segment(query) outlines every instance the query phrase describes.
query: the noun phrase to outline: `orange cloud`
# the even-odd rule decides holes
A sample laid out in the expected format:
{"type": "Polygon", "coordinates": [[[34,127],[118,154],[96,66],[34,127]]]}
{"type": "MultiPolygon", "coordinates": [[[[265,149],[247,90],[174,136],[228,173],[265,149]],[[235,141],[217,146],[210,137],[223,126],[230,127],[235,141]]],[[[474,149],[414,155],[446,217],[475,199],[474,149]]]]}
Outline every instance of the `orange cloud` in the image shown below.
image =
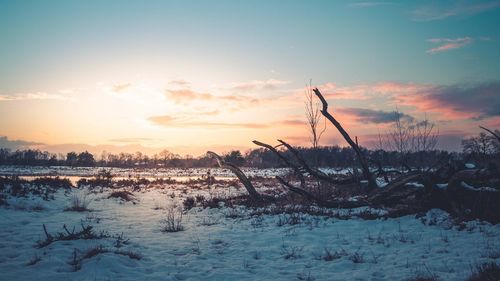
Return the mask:
{"type": "Polygon", "coordinates": [[[240,95],[215,95],[208,93],[195,92],[195,91],[188,89],[182,89],[178,90],[166,90],[166,97],[170,100],[174,101],[176,103],[184,103],[193,102],[198,100],[205,101],[212,101],[216,102],[221,101],[225,101],[241,103],[248,104],[254,104],[258,103],[258,99],[240,95]]]}
{"type": "Polygon", "coordinates": [[[217,122],[209,121],[191,120],[188,118],[178,118],[167,115],[163,115],[159,116],[152,116],[147,119],[154,124],[165,127],[186,128],[232,128],[255,129],[261,129],[272,128],[278,126],[285,126],[289,127],[300,126],[304,126],[304,121],[298,120],[289,120],[273,121],[266,123],[239,123],[217,122]]]}

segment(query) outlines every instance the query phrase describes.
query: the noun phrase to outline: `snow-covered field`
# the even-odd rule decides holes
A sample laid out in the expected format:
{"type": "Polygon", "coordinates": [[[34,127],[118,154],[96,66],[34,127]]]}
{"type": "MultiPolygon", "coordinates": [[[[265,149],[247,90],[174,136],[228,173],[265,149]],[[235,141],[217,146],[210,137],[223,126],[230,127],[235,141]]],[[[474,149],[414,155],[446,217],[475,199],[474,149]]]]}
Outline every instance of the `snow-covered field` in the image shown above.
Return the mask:
{"type": "MultiPolygon", "coordinates": [[[[109,172],[116,177],[135,177],[158,178],[179,178],[183,177],[190,178],[196,178],[206,176],[209,171],[212,176],[221,177],[233,178],[234,176],[228,169],[216,168],[118,168],[108,167],[104,168],[100,167],[82,167],[52,166],[47,167],[39,166],[28,166],[24,167],[14,166],[0,166],[0,175],[39,176],[70,176],[87,177],[96,175],[103,169],[109,172]]],[[[247,176],[273,177],[277,175],[282,175],[290,169],[284,168],[271,168],[267,169],[247,168],[241,168],[247,176]]]]}
{"type": "MultiPolygon", "coordinates": [[[[423,217],[408,216],[392,219],[363,220],[358,218],[343,220],[326,216],[314,216],[306,214],[286,215],[253,215],[253,211],[243,207],[206,209],[196,207],[182,214],[182,232],[163,232],[166,217],[173,214],[179,220],[183,200],[189,196],[202,195],[206,198],[234,195],[244,191],[235,187],[215,186],[189,186],[179,183],[172,185],[132,192],[137,200],[128,202],[108,197],[112,190],[106,189],[101,193],[84,188],[56,192],[54,200],[44,201],[36,197],[7,199],[9,206],[0,207],[0,280],[399,280],[419,276],[437,276],[442,280],[465,280],[475,265],[484,262],[500,262],[500,226],[476,221],[468,222],[461,231],[451,223],[446,213],[433,209],[423,217]],[[50,234],[65,233],[64,224],[69,232],[78,232],[85,226],[92,225],[95,233],[106,237],[99,239],[56,241],[44,247],[36,247],[37,241],[46,239],[43,224],[50,234]],[[75,197],[89,202],[87,212],[64,211],[75,197]],[[94,255],[89,254],[89,249],[101,249],[94,255]]],[[[345,210],[333,210],[337,212],[349,212],[345,210]]]]}

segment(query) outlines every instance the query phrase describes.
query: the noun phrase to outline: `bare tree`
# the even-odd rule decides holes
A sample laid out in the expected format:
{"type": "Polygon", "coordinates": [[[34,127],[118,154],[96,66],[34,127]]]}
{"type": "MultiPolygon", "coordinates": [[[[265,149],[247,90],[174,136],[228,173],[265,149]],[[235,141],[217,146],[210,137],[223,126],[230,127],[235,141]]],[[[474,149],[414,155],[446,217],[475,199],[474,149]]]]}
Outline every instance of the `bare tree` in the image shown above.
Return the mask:
{"type": "Polygon", "coordinates": [[[387,134],[387,140],[386,142],[389,149],[395,151],[399,152],[401,155],[405,155],[411,151],[412,136],[413,124],[413,120],[403,119],[403,115],[397,110],[394,112],[395,116],[394,122],[392,127],[387,134]]]}
{"type": "MultiPolygon", "coordinates": [[[[437,147],[438,135],[439,133],[434,124],[429,121],[426,115],[423,120],[416,120],[412,118],[409,118],[397,110],[395,112],[394,123],[384,137],[379,134],[379,145],[383,149],[384,145],[387,150],[397,151],[401,157],[400,161],[401,165],[409,169],[410,169],[407,164],[408,155],[412,153],[418,153],[420,158],[423,157],[422,153],[433,150],[437,147]],[[385,142],[383,139],[385,137],[385,142]]],[[[425,162],[421,158],[420,163],[425,162]]]]}
{"type": "Polygon", "coordinates": [[[412,131],[412,151],[417,152],[429,151],[435,149],[437,145],[439,132],[435,127],[434,123],[429,122],[426,116],[425,119],[415,124],[412,131]]]}
{"type": "Polygon", "coordinates": [[[305,95],[306,99],[305,104],[305,111],[307,123],[309,129],[310,135],[310,139],[313,149],[316,151],[319,145],[319,142],[322,136],[326,129],[326,119],[322,118],[321,109],[320,103],[314,98],[314,94],[312,86],[312,82],[310,81],[309,85],[306,86],[305,95]],[[319,128],[321,119],[324,119],[324,125],[322,129],[319,128]]]}

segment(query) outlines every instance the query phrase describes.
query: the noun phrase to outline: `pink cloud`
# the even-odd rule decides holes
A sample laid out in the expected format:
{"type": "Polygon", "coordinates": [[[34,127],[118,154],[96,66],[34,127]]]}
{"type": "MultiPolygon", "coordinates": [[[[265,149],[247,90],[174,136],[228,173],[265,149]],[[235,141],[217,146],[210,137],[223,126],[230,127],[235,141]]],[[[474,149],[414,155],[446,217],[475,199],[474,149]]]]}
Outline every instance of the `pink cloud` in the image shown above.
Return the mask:
{"type": "Polygon", "coordinates": [[[455,49],[461,48],[472,43],[473,39],[469,37],[465,37],[461,38],[452,39],[444,38],[433,38],[428,40],[428,42],[436,44],[440,44],[440,45],[434,48],[427,50],[426,52],[430,54],[434,54],[444,52],[455,49]]]}

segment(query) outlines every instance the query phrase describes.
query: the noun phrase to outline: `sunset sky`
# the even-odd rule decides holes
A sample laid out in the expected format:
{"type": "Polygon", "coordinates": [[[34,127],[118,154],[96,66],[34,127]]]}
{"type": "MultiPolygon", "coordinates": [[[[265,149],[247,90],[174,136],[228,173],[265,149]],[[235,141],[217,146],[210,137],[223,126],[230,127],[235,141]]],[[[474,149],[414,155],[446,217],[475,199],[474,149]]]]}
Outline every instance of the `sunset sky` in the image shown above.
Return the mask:
{"type": "MultiPolygon", "coordinates": [[[[440,148],[460,150],[460,138],[479,132],[479,125],[500,130],[500,1],[406,1],[368,2],[346,1],[61,1],[0,1],[0,146],[12,148],[34,147],[55,152],[74,150],[143,152],[150,153],[165,149],[181,154],[199,155],[208,149],[222,151],[253,148],[252,139],[273,143],[278,137],[297,145],[309,145],[304,109],[304,87],[311,80],[327,97],[331,111],[363,145],[370,146],[379,132],[386,132],[397,108],[406,118],[419,120],[425,117],[436,123],[440,136],[440,148]]],[[[345,145],[333,127],[328,126],[321,145],[345,145]]]]}

